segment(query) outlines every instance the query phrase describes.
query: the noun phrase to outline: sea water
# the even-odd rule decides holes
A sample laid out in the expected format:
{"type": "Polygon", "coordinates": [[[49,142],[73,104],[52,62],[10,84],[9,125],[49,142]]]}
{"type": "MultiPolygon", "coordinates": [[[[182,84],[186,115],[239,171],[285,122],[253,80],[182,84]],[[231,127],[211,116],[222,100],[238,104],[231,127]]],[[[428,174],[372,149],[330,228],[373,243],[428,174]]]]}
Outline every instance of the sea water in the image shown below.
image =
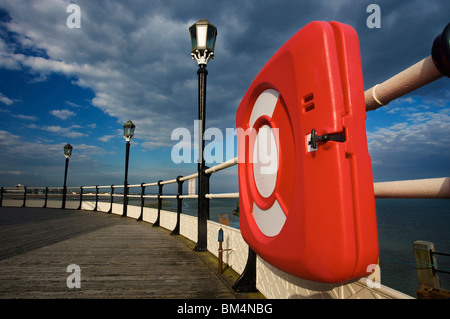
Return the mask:
{"type": "MultiPolygon", "coordinates": [[[[417,275],[413,249],[413,241],[420,240],[432,242],[436,252],[450,253],[450,199],[376,199],[376,204],[379,247],[379,260],[381,271],[381,284],[415,297],[418,286],[417,275]]],[[[219,215],[227,214],[230,226],[239,229],[239,217],[233,214],[237,206],[238,199],[211,199],[210,204],[210,220],[219,222],[219,215]]],[[[197,201],[193,199],[183,199],[183,213],[197,217],[197,201]]],[[[450,257],[444,256],[436,256],[438,269],[450,271],[450,257]]],[[[450,289],[450,274],[438,273],[441,283],[441,288],[450,289]]],[[[164,205],[163,209],[176,211],[176,200],[167,200],[164,205]]]]}
{"type": "MultiPolygon", "coordinates": [[[[377,199],[376,203],[379,244],[379,255],[381,271],[381,282],[385,285],[415,297],[418,288],[417,273],[413,249],[413,242],[417,240],[432,242],[436,252],[440,252],[450,254],[450,199],[377,199]]],[[[450,271],[450,257],[436,255],[437,268],[443,270],[450,271]]],[[[442,288],[450,290],[450,274],[438,273],[442,288]]]]}

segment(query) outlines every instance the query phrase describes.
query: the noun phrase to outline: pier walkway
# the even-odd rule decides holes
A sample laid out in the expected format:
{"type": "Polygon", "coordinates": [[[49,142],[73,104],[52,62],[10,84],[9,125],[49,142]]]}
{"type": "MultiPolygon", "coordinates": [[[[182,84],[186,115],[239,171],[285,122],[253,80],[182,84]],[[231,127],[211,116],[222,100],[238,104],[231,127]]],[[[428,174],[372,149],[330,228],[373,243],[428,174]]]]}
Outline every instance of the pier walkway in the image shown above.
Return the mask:
{"type": "Polygon", "coordinates": [[[48,208],[30,208],[0,207],[0,298],[32,298],[137,298],[230,299],[263,298],[260,294],[250,294],[236,293],[231,287],[238,275],[230,269],[222,275],[217,275],[217,259],[208,252],[193,252],[194,243],[181,236],[171,236],[169,231],[146,222],[142,222],[112,214],[98,212],[48,208]],[[81,288],[69,288],[66,281],[73,273],[67,271],[68,265],[79,265],[81,288]]]}

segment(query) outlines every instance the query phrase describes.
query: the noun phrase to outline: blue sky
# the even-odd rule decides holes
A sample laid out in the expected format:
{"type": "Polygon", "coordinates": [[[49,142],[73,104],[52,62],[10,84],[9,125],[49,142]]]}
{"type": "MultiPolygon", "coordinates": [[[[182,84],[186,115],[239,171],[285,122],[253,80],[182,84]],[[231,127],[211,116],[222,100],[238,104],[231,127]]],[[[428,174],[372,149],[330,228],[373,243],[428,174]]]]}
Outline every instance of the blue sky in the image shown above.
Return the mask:
{"type": "MultiPolygon", "coordinates": [[[[122,124],[130,119],[136,124],[136,133],[131,142],[129,184],[169,179],[196,172],[196,163],[176,164],[171,159],[171,150],[178,140],[171,140],[171,131],[182,126],[194,132],[194,121],[197,117],[197,64],[190,57],[189,25],[205,17],[218,27],[215,59],[208,63],[206,126],[221,129],[234,128],[237,106],[254,78],[267,61],[288,39],[309,22],[317,20],[342,22],[353,26],[359,37],[365,89],[383,81],[429,55],[432,42],[449,21],[450,4],[447,0],[411,1],[291,1],[275,0],[241,1],[122,1],[2,0],[0,6],[0,186],[12,186],[19,183],[29,186],[62,186],[64,170],[63,146],[69,142],[74,148],[69,167],[68,186],[123,184],[124,173],[125,141],[122,136],[122,124]],[[373,2],[381,7],[381,28],[368,29],[366,8],[373,2]],[[70,13],[65,11],[70,3],[76,3],[81,8],[81,28],[68,28],[66,22],[70,13]]],[[[437,81],[367,114],[366,125],[375,181],[381,181],[450,176],[450,83],[447,77],[437,81]]],[[[213,176],[212,191],[237,192],[237,169],[233,168],[213,176]]]]}

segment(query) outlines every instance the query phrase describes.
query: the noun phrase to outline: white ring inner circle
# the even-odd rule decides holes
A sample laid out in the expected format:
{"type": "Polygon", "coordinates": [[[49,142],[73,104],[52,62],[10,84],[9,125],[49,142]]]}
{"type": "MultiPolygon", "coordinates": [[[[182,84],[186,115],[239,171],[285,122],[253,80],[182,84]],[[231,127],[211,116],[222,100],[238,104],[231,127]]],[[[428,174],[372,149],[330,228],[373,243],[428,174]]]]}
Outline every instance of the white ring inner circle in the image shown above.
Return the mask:
{"type": "MultiPolygon", "coordinates": [[[[272,129],[269,125],[263,125],[259,131],[253,147],[253,164],[253,175],[257,189],[260,195],[267,199],[275,190],[277,180],[278,162],[277,138],[279,134],[274,134],[273,130],[277,130],[277,128],[272,129]]],[[[281,231],[286,221],[286,215],[277,199],[276,198],[273,204],[269,209],[261,209],[254,201],[253,204],[252,214],[257,226],[264,235],[271,237],[277,236],[281,231]]],[[[276,90],[268,89],[260,94],[254,104],[249,121],[249,127],[253,128],[257,119],[264,115],[272,117],[279,98],[279,94],[276,90]]]]}
{"type": "Polygon", "coordinates": [[[256,136],[253,152],[253,174],[258,191],[262,197],[267,198],[272,194],[275,189],[277,180],[278,162],[278,150],[275,135],[272,129],[269,125],[263,125],[259,130],[257,137],[256,136]]]}

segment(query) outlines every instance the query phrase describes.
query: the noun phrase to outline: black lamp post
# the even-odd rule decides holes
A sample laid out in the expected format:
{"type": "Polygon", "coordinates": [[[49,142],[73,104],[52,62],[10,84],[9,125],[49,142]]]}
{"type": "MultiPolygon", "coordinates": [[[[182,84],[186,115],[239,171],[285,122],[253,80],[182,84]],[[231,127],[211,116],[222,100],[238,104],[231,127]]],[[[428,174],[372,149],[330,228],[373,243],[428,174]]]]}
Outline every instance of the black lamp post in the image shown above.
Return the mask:
{"type": "Polygon", "coordinates": [[[63,190],[62,209],[65,209],[66,197],[67,189],[66,185],[68,169],[69,157],[71,156],[73,148],[70,144],[66,144],[64,147],[64,156],[66,157],[65,166],[65,170],[64,181],[63,190]]]}
{"type": "Polygon", "coordinates": [[[205,173],[205,163],[203,154],[204,150],[205,115],[206,107],[206,84],[207,72],[206,67],[209,60],[214,57],[214,50],[217,33],[217,28],[205,19],[201,19],[189,28],[192,49],[191,54],[192,58],[196,60],[199,66],[198,73],[198,90],[199,124],[201,125],[199,139],[198,178],[198,237],[197,244],[194,250],[199,251],[207,251],[207,221],[209,218],[209,207],[205,195],[209,190],[209,177],[205,173]]]}
{"type": "Polygon", "coordinates": [[[125,169],[124,190],[123,208],[123,212],[122,216],[125,217],[127,216],[128,194],[128,180],[127,182],[128,172],[129,155],[130,147],[130,141],[132,138],[134,134],[135,129],[135,125],[131,122],[133,121],[128,120],[123,126],[123,135],[126,141],[126,150],[125,169]]]}

